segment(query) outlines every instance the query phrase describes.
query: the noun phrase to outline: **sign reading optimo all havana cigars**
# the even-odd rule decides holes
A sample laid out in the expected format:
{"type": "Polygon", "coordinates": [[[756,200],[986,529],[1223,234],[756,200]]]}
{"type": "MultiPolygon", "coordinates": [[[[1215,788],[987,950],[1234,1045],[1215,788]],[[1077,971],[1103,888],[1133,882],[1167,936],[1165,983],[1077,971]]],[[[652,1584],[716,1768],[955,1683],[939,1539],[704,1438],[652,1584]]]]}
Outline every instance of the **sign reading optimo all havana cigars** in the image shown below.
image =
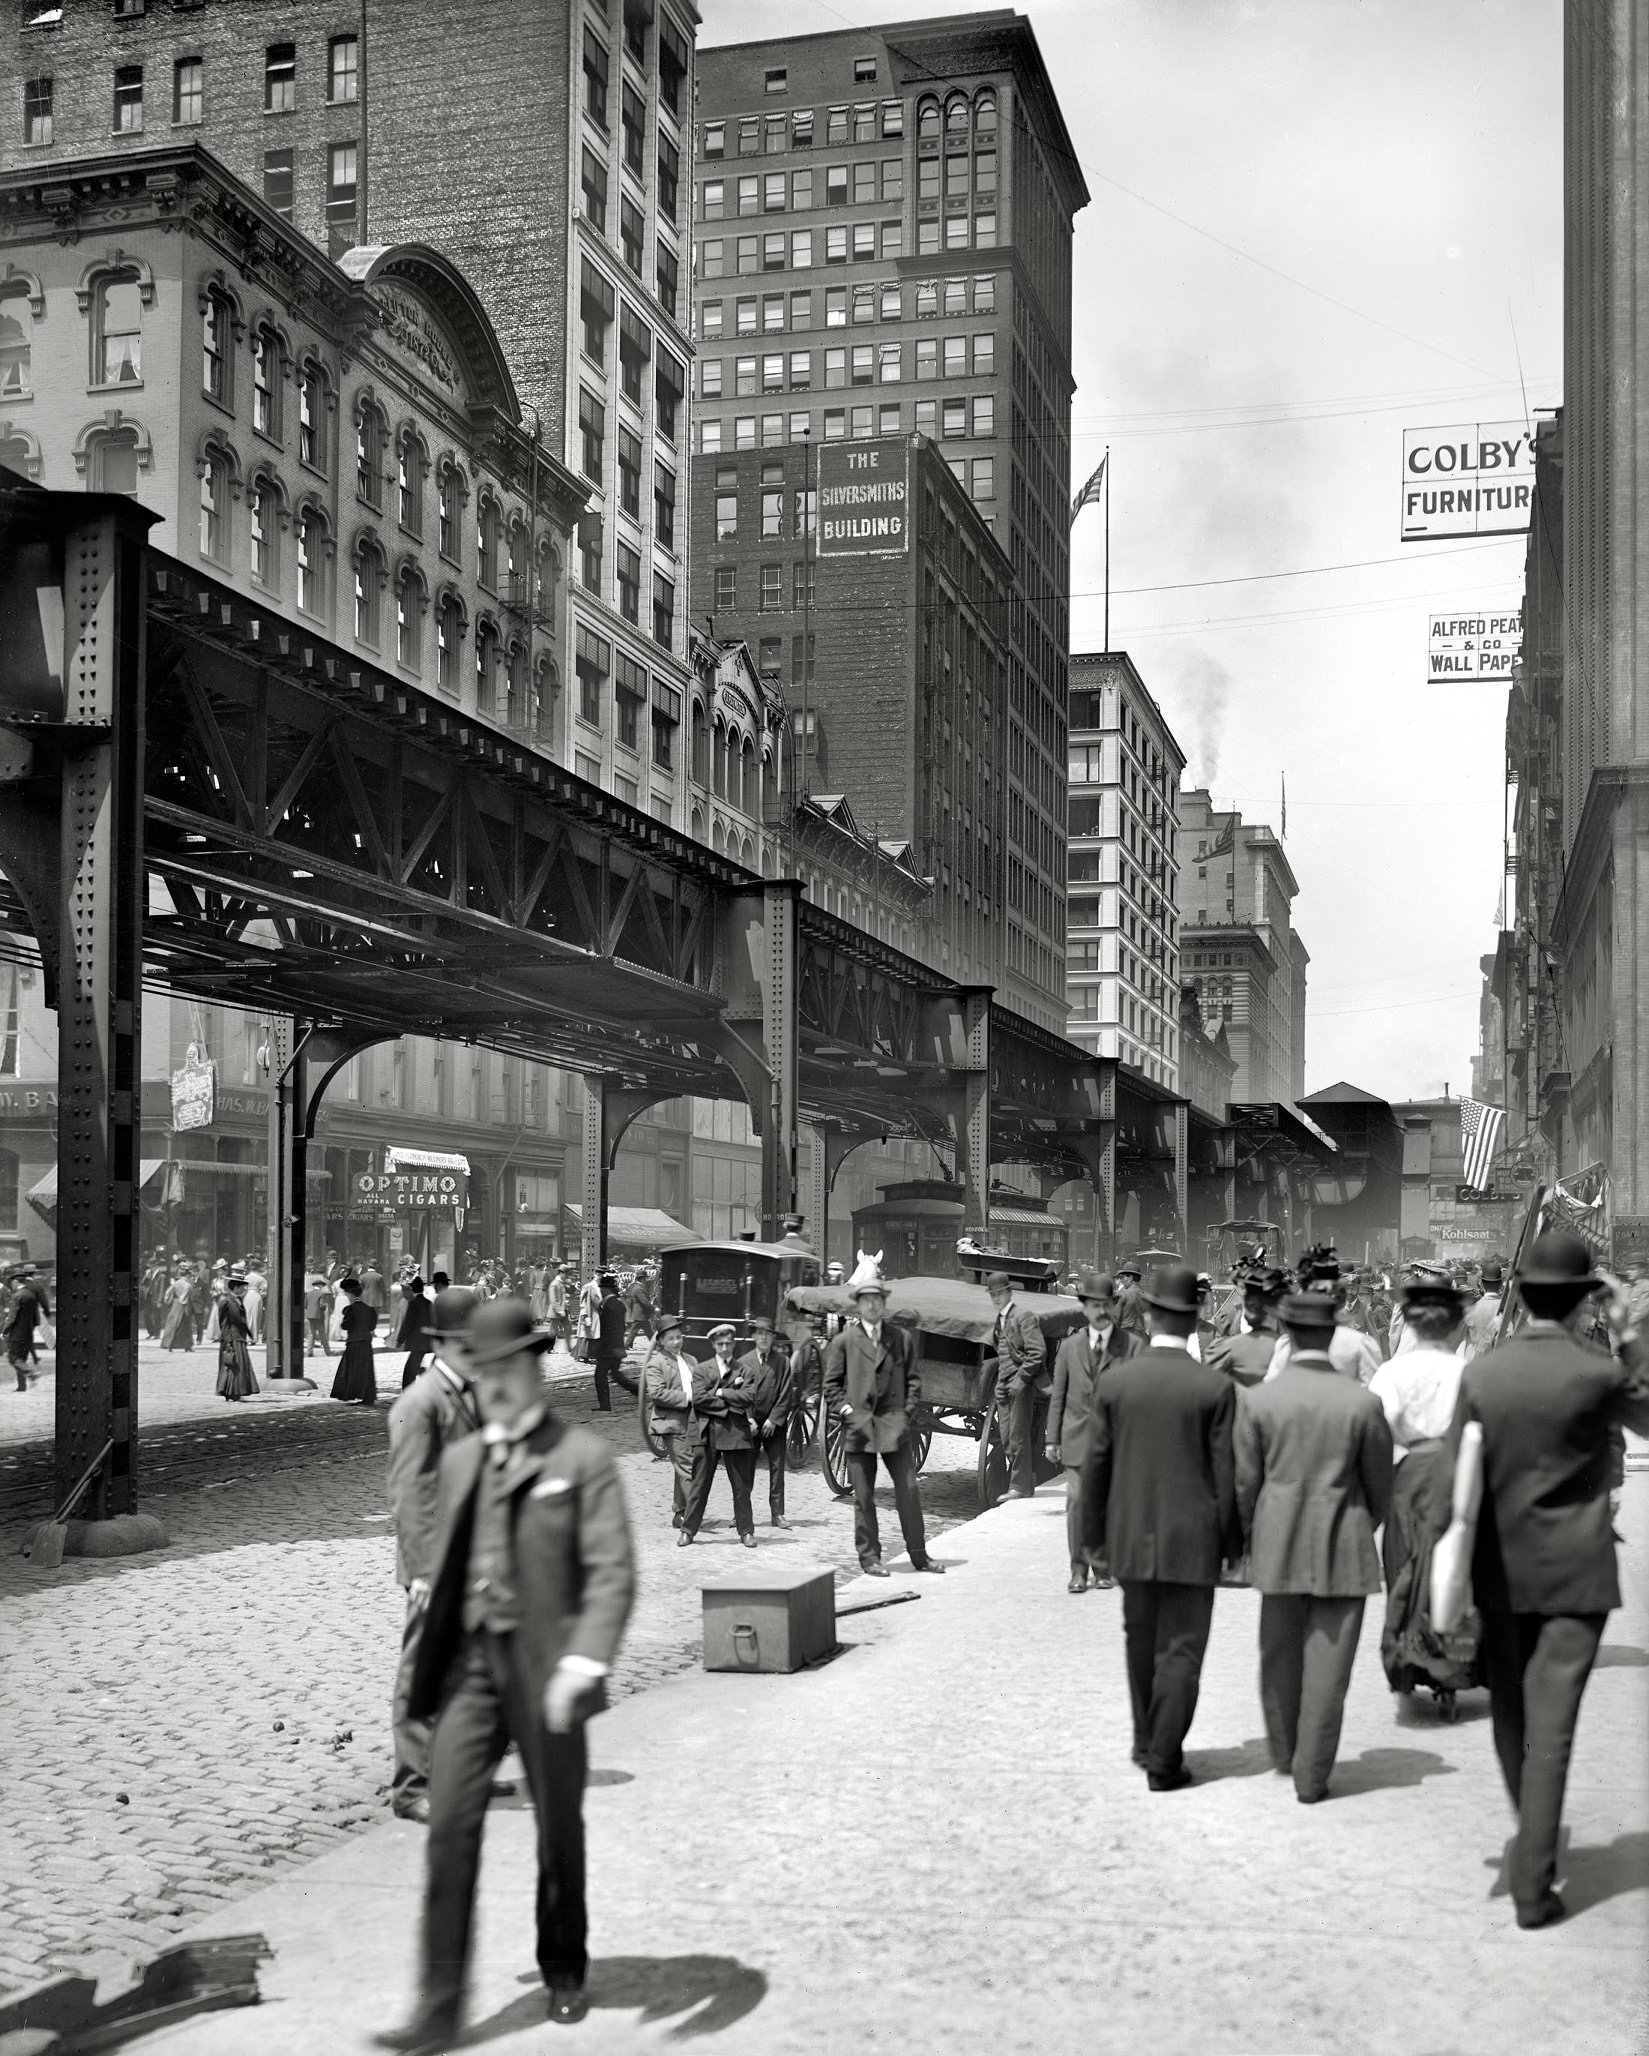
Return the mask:
{"type": "Polygon", "coordinates": [[[902,439],[880,440],[824,444],[818,452],[819,523],[817,545],[821,558],[871,554],[905,554],[909,544],[909,451],[902,439]]]}
{"type": "Polygon", "coordinates": [[[1535,473],[1534,435],[1526,423],[1515,421],[1404,430],[1403,437],[1400,538],[1404,541],[1521,533],[1529,528],[1535,473]]]}

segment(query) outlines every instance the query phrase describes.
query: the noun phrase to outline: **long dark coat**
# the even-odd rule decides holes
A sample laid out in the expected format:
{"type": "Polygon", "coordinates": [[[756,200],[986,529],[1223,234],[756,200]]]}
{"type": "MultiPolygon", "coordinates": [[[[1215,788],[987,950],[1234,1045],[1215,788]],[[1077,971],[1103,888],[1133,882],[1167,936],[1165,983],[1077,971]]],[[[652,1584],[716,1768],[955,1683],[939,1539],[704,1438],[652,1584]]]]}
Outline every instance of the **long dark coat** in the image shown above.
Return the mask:
{"type": "Polygon", "coordinates": [[[1104,1371],[1094,1384],[1089,1451],[1082,1471],[1083,1545],[1105,1554],[1117,1579],[1207,1585],[1217,1584],[1222,1558],[1235,1559],[1241,1547],[1236,1511],[1232,1435],[1236,1395],[1230,1379],[1191,1358],[1186,1350],[1150,1347],[1104,1371]]]}
{"type": "Polygon", "coordinates": [[[1085,1325],[1061,1341],[1054,1364],[1052,1389],[1046,1432],[1047,1445],[1060,1447],[1060,1460],[1066,1468],[1080,1469],[1086,1460],[1090,1442],[1091,1407],[1095,1379],[1106,1368],[1141,1352],[1145,1346],[1138,1337],[1113,1323],[1099,1364],[1094,1363],[1089,1328],[1085,1325]]]}
{"type": "Polygon", "coordinates": [[[831,1340],[825,1355],[824,1394],[827,1414],[849,1410],[845,1440],[848,1451],[891,1452],[908,1439],[911,1417],[920,1404],[920,1378],[914,1342],[909,1332],[884,1318],[877,1345],[855,1317],[831,1340]]]}

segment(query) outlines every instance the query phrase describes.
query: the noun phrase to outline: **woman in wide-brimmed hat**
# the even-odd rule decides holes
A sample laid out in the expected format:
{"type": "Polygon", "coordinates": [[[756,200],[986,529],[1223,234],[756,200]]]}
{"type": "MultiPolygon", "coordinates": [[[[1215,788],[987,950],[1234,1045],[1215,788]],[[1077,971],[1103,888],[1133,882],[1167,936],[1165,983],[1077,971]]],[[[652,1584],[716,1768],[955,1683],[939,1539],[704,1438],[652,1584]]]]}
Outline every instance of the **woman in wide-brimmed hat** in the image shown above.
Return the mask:
{"type": "Polygon", "coordinates": [[[244,1304],[247,1281],[245,1271],[238,1266],[231,1270],[216,1306],[219,1355],[219,1369],[215,1390],[228,1401],[237,1402],[258,1392],[259,1386],[251,1365],[249,1345],[250,1331],[244,1304]]]}

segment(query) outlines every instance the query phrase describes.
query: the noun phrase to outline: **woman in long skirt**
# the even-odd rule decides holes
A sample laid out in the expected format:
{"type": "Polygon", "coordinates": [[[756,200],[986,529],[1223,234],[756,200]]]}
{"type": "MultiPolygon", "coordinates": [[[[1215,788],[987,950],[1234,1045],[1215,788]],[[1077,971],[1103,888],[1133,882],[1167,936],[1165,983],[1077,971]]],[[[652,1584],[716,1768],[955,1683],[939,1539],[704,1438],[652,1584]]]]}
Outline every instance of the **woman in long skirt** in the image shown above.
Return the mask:
{"type": "Polygon", "coordinates": [[[181,1268],[173,1277],[166,1293],[166,1315],[160,1339],[163,1348],[189,1350],[194,1346],[193,1295],[193,1278],[181,1268]]]}
{"type": "Polygon", "coordinates": [[[377,1311],[363,1301],[361,1281],[350,1275],[342,1283],[343,1306],[341,1320],[345,1345],[331,1392],[332,1399],[371,1407],[376,1404],[377,1390],[372,1337],[378,1318],[377,1311]]]}
{"type": "Polygon", "coordinates": [[[217,1306],[219,1371],[215,1390],[228,1401],[237,1402],[257,1392],[259,1387],[251,1365],[249,1346],[249,1327],[243,1302],[246,1286],[245,1274],[237,1270],[230,1273],[227,1288],[217,1306]]]}

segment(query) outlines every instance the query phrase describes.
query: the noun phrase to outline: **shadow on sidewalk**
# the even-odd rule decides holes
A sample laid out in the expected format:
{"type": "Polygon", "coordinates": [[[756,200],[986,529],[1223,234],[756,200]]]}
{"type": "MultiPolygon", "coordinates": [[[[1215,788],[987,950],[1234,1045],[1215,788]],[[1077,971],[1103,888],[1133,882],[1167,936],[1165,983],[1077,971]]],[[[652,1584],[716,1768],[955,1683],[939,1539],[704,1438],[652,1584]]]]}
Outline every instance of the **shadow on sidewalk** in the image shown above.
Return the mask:
{"type": "Polygon", "coordinates": [[[1229,1778],[1251,1777],[1271,1772],[1272,1767],[1267,1739],[1262,1736],[1250,1739],[1235,1747],[1217,1750],[1187,1749],[1185,1759],[1197,1783],[1210,1783],[1229,1778]]]}
{"type": "Polygon", "coordinates": [[[1594,1669],[1649,1667],[1649,1649],[1629,1644],[1607,1644],[1600,1648],[1594,1663],[1594,1669]]]}
{"type": "MultiPolygon", "coordinates": [[[[676,2018],[665,2039],[677,2041],[718,2033],[751,2014],[767,1995],[767,1974],[730,1957],[706,1955],[659,1958],[634,1956],[597,1959],[591,1963],[586,1988],[591,2008],[639,2013],[642,2025],[676,2018]]],[[[473,2048],[545,2020],[546,1998],[538,1988],[468,2029],[456,2047],[473,2048]]],[[[521,1981],[539,1986],[537,1973],[527,1973],[521,1981]]]]}
{"type": "Polygon", "coordinates": [[[1391,1747],[1366,1750],[1356,1759],[1341,1759],[1335,1766],[1330,1785],[1330,1798],[1343,1798],[1377,1791],[1418,1787],[1427,1777],[1456,1774],[1456,1767],[1432,1751],[1411,1748],[1391,1747]]]}
{"type": "MultiPolygon", "coordinates": [[[[1605,1845],[1576,1845],[1568,1828],[1560,1829],[1556,1881],[1571,1918],[1630,1891],[1649,1888],[1649,1831],[1627,1830],[1605,1845]]],[[[1485,1867],[1497,1872],[1489,1893],[1491,1900],[1510,1896],[1510,1868],[1516,1837],[1509,1837],[1497,1857],[1484,1858],[1485,1867]]]]}

